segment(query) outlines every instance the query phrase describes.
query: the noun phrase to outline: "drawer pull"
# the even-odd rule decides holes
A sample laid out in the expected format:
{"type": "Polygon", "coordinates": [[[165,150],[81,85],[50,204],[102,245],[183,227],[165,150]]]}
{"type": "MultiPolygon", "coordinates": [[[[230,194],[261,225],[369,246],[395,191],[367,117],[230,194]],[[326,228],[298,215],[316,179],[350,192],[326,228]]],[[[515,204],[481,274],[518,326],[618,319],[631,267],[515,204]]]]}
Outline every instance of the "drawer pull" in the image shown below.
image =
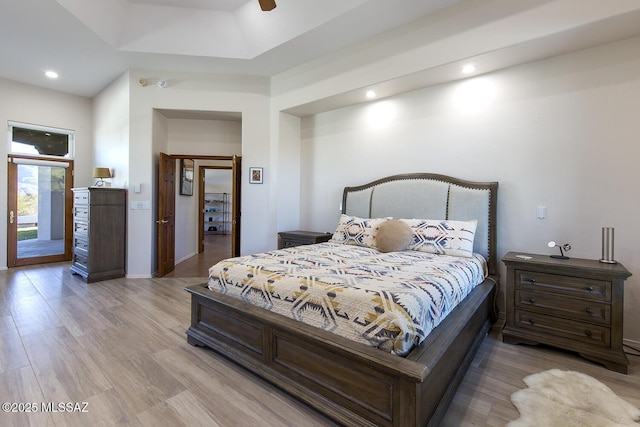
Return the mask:
{"type": "Polygon", "coordinates": [[[531,284],[535,284],[536,283],[536,279],[534,278],[530,278],[529,281],[531,284]]]}
{"type": "Polygon", "coordinates": [[[594,310],[590,307],[588,307],[587,306],[586,311],[588,314],[592,314],[594,310]]]}
{"type": "Polygon", "coordinates": [[[534,304],[535,304],[535,298],[530,298],[529,301],[529,303],[534,304]]]}
{"type": "Polygon", "coordinates": [[[530,318],[529,319],[529,323],[532,325],[536,324],[535,323],[534,319],[530,318]]]}
{"type": "Polygon", "coordinates": [[[592,332],[590,330],[586,330],[585,333],[586,336],[588,337],[592,337],[592,332]]]}
{"type": "Polygon", "coordinates": [[[592,291],[594,290],[593,286],[588,286],[586,289],[586,290],[591,292],[592,291]]]}

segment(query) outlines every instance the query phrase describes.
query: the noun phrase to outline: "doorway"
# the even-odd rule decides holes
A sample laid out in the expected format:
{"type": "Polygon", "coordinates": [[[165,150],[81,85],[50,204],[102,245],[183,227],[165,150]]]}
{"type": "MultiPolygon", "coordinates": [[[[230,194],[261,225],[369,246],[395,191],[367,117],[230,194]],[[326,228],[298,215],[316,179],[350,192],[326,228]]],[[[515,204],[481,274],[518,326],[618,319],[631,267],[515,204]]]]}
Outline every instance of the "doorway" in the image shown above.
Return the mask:
{"type": "Polygon", "coordinates": [[[199,180],[200,184],[199,198],[200,212],[202,213],[199,218],[199,244],[198,253],[203,255],[213,263],[225,258],[229,258],[232,254],[231,235],[233,196],[233,175],[231,166],[199,166],[199,180]]]}
{"type": "Polygon", "coordinates": [[[62,161],[34,157],[10,155],[8,165],[8,207],[7,266],[13,267],[52,262],[67,261],[71,259],[72,243],[72,178],[73,162],[69,160],[62,161]]]}
{"type": "MultiPolygon", "coordinates": [[[[207,276],[209,267],[219,260],[240,255],[240,204],[241,172],[241,156],[229,156],[165,155],[161,153],[161,158],[166,158],[174,167],[175,176],[175,161],[185,159],[193,160],[198,167],[198,180],[197,191],[198,197],[188,197],[184,199],[195,199],[197,207],[193,212],[197,217],[190,216],[189,223],[197,224],[198,230],[196,234],[197,242],[197,254],[174,265],[175,235],[173,241],[165,235],[164,239],[158,234],[157,244],[158,266],[164,265],[164,269],[159,269],[158,276],[163,277],[180,277],[207,276]],[[212,231],[210,240],[219,240],[211,248],[220,250],[220,254],[207,253],[204,248],[205,238],[205,184],[205,170],[220,170],[227,174],[224,178],[230,180],[230,188],[228,184],[210,187],[211,193],[208,197],[211,203],[207,206],[211,220],[206,216],[207,231],[212,231]],[[172,262],[161,264],[160,255],[169,254],[172,262]],[[165,245],[172,241],[172,248],[165,245]]],[[[165,215],[166,210],[174,213],[177,193],[163,187],[174,187],[174,180],[167,184],[160,178],[158,182],[159,193],[158,202],[158,224],[168,224],[172,222],[165,215]],[[170,202],[171,206],[160,206],[160,199],[170,202]]],[[[170,229],[175,233],[175,228],[170,229]]]]}

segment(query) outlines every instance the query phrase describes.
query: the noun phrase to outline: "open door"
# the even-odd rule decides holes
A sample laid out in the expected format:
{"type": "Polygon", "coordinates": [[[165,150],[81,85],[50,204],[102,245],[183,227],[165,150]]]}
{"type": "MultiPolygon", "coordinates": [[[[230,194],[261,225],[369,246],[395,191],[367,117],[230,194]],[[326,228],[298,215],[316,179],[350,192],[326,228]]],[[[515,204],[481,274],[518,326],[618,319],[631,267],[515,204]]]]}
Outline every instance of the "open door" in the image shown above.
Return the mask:
{"type": "Polygon", "coordinates": [[[240,237],[241,197],[241,157],[234,155],[232,159],[232,172],[233,176],[232,183],[232,246],[231,250],[233,258],[234,257],[240,256],[240,237]]]}
{"type": "Polygon", "coordinates": [[[159,163],[158,178],[157,221],[157,254],[158,276],[161,277],[174,270],[175,262],[175,179],[176,173],[175,158],[164,153],[160,153],[159,163]]]}

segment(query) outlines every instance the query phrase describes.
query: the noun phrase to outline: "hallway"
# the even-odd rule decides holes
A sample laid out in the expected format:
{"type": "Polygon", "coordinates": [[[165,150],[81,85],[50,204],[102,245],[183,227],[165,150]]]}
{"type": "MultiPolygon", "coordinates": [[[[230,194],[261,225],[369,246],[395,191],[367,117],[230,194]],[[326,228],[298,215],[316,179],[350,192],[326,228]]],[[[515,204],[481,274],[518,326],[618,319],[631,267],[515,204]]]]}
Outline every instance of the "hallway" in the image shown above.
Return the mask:
{"type": "Polygon", "coordinates": [[[221,260],[231,256],[231,234],[222,235],[220,234],[205,234],[204,252],[196,255],[176,265],[173,271],[163,277],[178,277],[182,278],[189,277],[208,277],[208,270],[212,265],[221,260]]]}

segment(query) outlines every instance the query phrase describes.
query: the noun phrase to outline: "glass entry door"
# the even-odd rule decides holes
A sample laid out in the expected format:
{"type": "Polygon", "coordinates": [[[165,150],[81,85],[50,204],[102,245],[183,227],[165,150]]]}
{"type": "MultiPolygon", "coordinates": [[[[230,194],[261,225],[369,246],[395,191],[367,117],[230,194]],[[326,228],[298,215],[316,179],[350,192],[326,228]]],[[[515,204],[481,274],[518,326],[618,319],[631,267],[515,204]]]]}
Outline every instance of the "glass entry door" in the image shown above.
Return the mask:
{"type": "Polygon", "coordinates": [[[71,219],[72,200],[71,185],[72,161],[56,161],[14,156],[10,156],[8,180],[9,188],[8,266],[12,267],[40,263],[71,260],[71,238],[72,240],[71,219]]]}

